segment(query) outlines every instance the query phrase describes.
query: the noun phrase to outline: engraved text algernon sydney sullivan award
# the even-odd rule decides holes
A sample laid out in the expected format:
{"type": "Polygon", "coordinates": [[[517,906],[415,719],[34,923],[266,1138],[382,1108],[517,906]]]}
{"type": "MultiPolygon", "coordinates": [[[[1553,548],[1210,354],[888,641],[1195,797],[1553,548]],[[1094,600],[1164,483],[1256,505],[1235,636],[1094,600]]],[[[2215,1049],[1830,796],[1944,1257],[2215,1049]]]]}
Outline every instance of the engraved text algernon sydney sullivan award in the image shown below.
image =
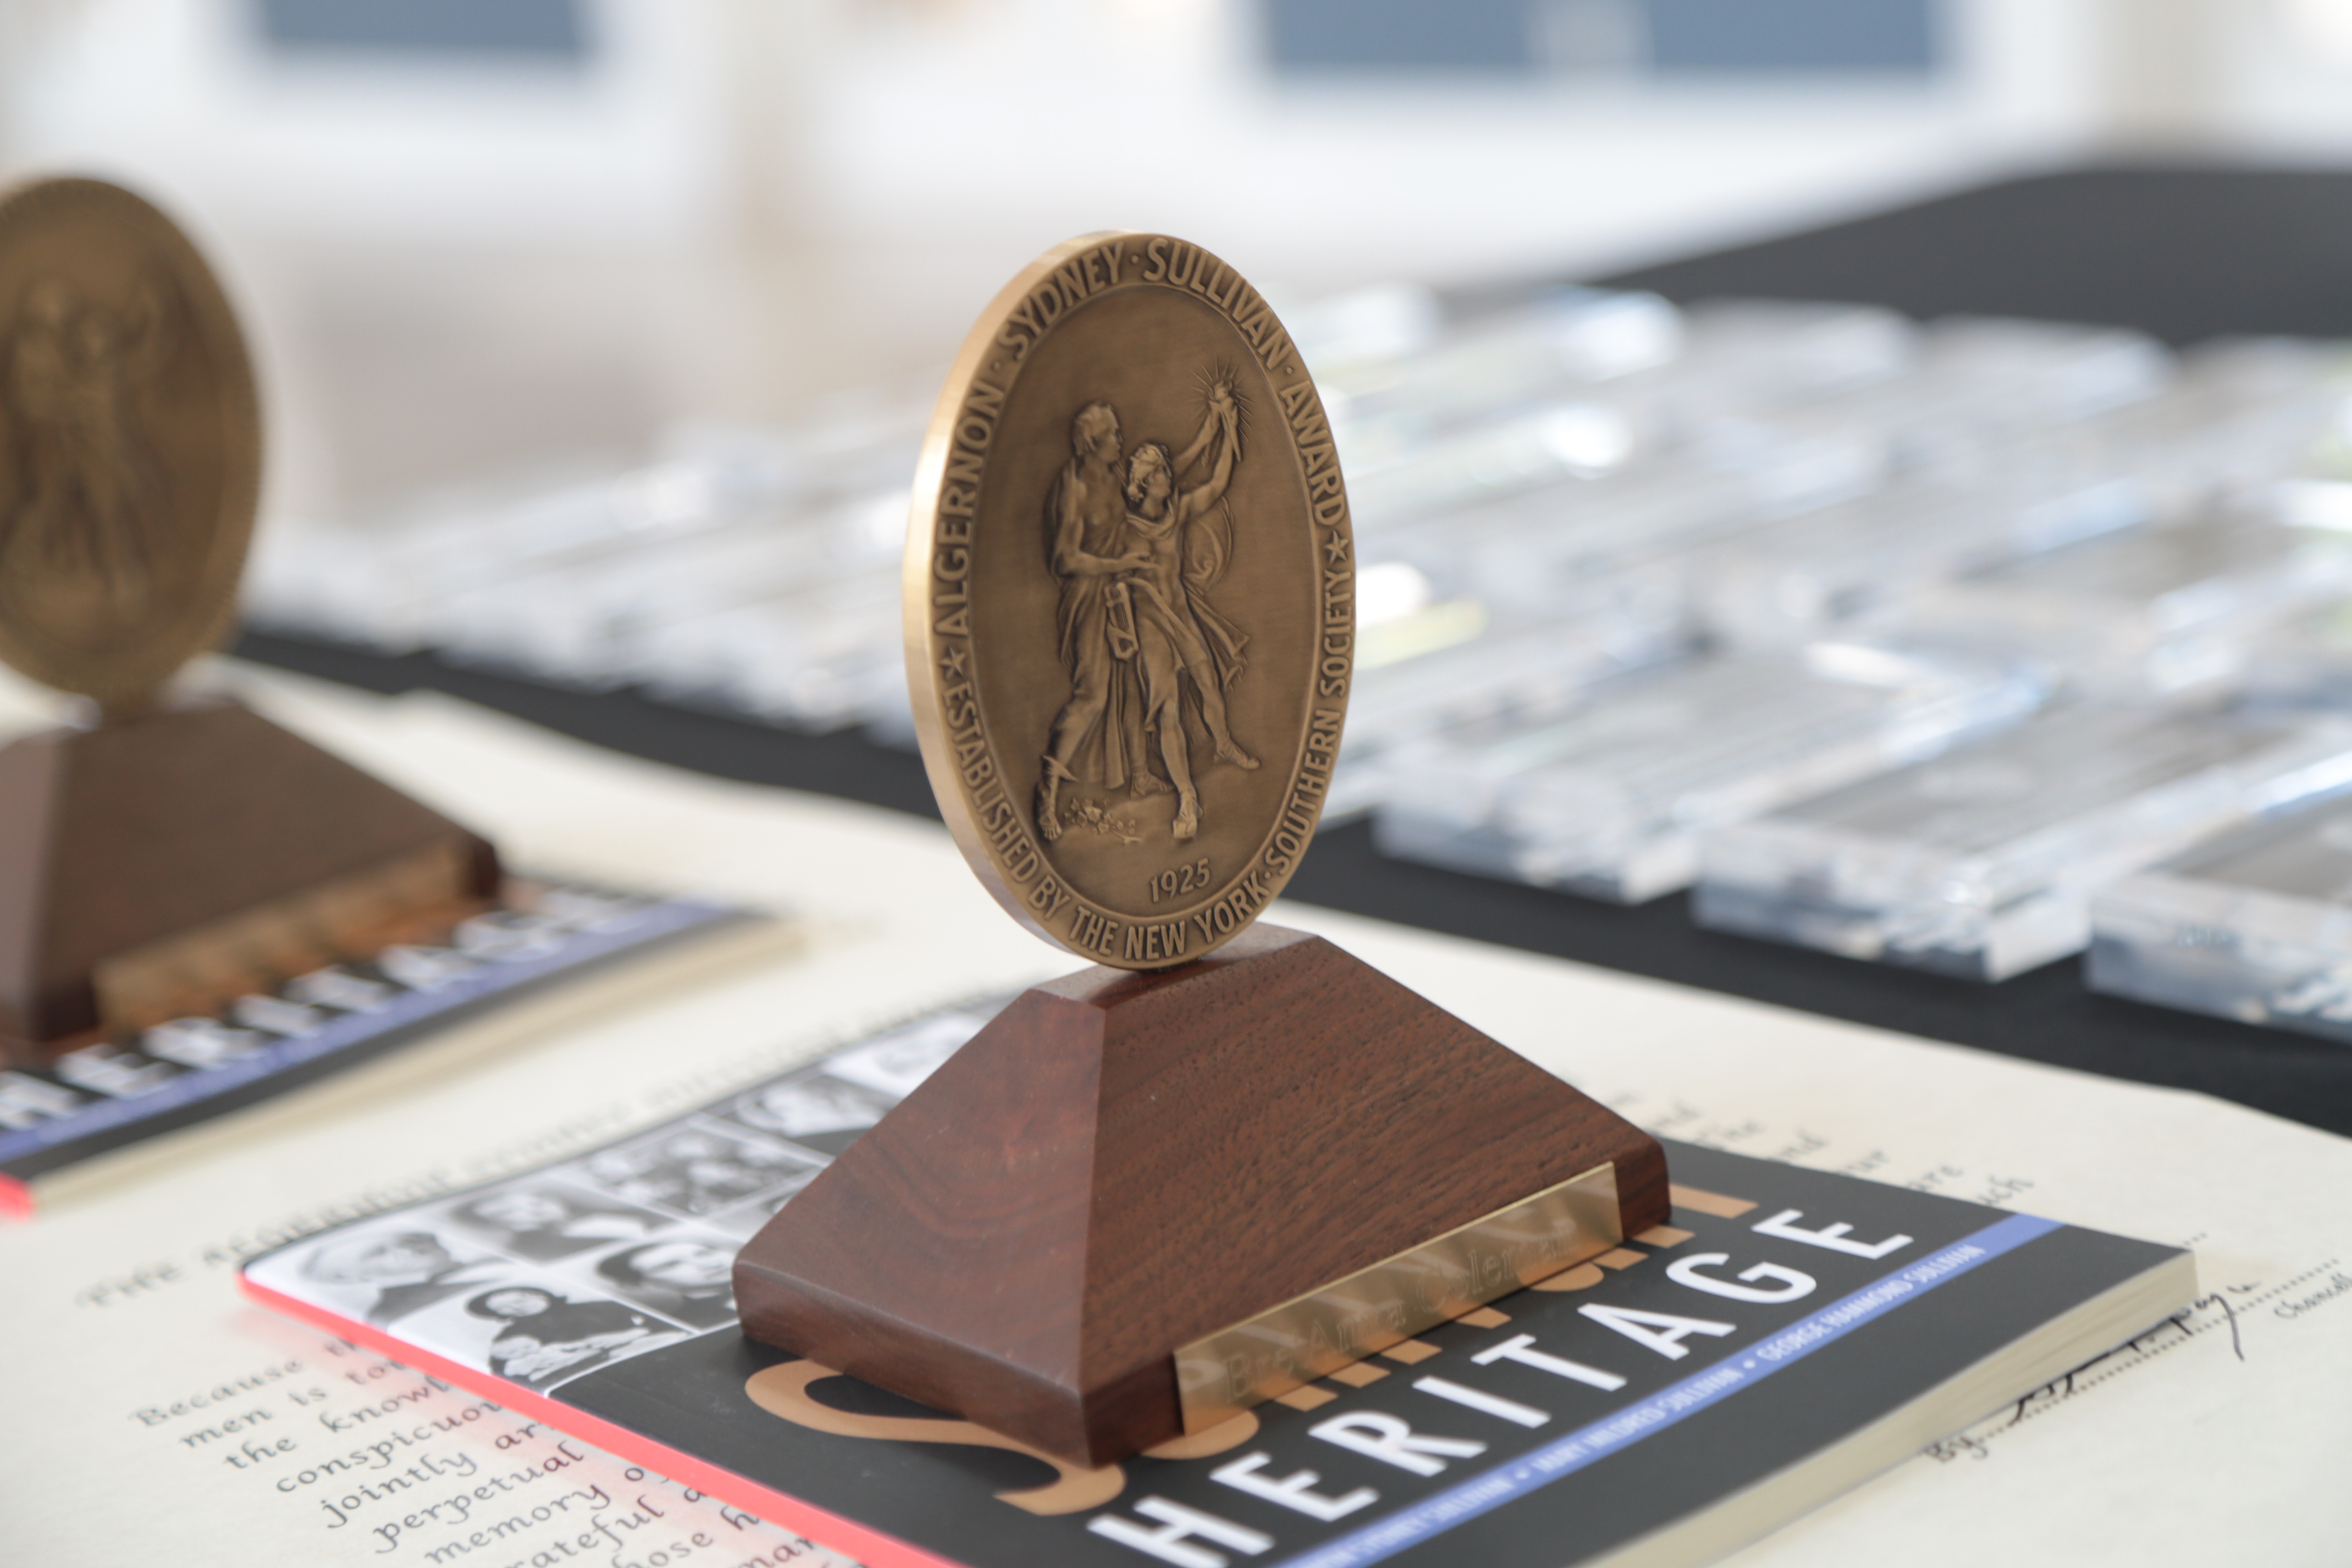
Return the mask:
{"type": "Polygon", "coordinates": [[[233,703],[164,701],[167,680],[229,627],[261,469],[258,418],[249,363],[228,301],[187,238],[161,213],[124,189],[89,179],[45,179],[0,193],[0,658],[30,678],[94,701],[101,722],[26,737],[0,751],[0,1058],[37,1061],[113,1030],[147,1026],[369,946],[405,918],[486,894],[498,873],[487,843],[233,703]]]}
{"type": "Polygon", "coordinates": [[[1341,735],[1354,637],[1352,542],[1344,484],[1309,374],[1262,296],[1200,247],[1158,235],[1102,233],[1051,251],[1001,292],[965,342],[942,395],[917,479],[905,577],[909,678],[926,763],[956,842],[999,901],[1037,933],[1105,966],[1028,991],[782,1211],[739,1255],[735,1279],[745,1332],[1079,1462],[1102,1463],[1233,1419],[1269,1397],[1311,1404],[1310,1381],[1580,1262],[1666,1218],[1664,1159],[1654,1139],[1321,939],[1251,923],[1293,873],[1311,835],[1341,735]]]}

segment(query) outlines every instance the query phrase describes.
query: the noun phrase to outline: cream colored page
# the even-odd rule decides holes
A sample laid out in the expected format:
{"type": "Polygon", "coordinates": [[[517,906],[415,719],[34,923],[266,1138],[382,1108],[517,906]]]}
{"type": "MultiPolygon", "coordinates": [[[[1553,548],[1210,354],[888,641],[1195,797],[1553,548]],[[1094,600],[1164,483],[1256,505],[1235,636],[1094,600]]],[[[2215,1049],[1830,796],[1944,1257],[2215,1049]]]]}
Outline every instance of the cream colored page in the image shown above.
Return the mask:
{"type": "MultiPolygon", "coordinates": [[[[341,1099],[331,1119],[276,1121],[254,1138],[79,1197],[37,1224],[0,1234],[0,1323],[16,1357],[0,1445],[0,1510],[11,1565],[126,1561],[555,1563],[602,1525],[645,1545],[593,1559],[625,1563],[683,1541],[698,1564],[786,1562],[794,1543],[556,1438],[429,1385],[412,1405],[439,1469],[376,1498],[298,1479],[354,1446],[326,1424],[416,1392],[419,1382],[236,1300],[230,1264],[271,1228],[424,1181],[468,1181],[613,1135],[893,1015],[1072,967],[1014,930],[979,889],[939,830],[874,811],[722,784],[613,758],[436,699],[383,703],[272,680],[260,699],[281,717],[499,836],[519,865],[731,892],[807,912],[809,942],[794,959],[518,1044],[446,1077],[341,1099]],[[588,1494],[497,1545],[434,1559],[481,1521],[402,1526],[408,1491],[432,1502],[504,1477],[516,1501],[531,1486],[588,1494]],[[261,1379],[260,1420],[190,1444],[220,1406],[151,1422],[149,1413],[240,1378],[261,1379]],[[230,1439],[296,1445],[255,1459],[230,1439]],[[524,1457],[563,1466],[519,1482],[524,1457]],[[336,1401],[314,1409],[291,1398],[317,1386],[336,1401]]],[[[2330,1479],[2352,1427],[2331,1393],[2352,1369],[2352,1308],[2335,1300],[2334,1269],[2352,1242],[2333,1196],[2352,1176],[2352,1144],[2200,1099],[2134,1089],[1301,908],[1275,918],[1325,932],[1486,1029],[1674,1135],[1948,1191],[2160,1240],[2196,1240],[2207,1289],[2237,1313],[2209,1304],[2072,1397],[2039,1400],[1749,1550],[1742,1563],[2084,1563],[2338,1562],[2347,1509],[2330,1479]]]]}

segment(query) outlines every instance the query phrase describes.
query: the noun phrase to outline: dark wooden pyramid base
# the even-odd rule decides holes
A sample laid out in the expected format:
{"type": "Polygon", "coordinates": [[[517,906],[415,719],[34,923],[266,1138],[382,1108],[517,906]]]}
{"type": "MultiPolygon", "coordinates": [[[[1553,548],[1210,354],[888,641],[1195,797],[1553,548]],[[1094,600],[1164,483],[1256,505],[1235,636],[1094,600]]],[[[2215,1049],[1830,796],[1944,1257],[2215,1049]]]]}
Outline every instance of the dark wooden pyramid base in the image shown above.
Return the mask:
{"type": "Polygon", "coordinates": [[[249,986],[300,971],[284,967],[372,952],[371,935],[497,889],[499,865],[488,843],[389,786],[242,707],[215,701],[76,730],[44,731],[0,749],[0,1055],[35,1063],[103,1029],[137,1026],[210,1005],[249,986]]]}
{"type": "Polygon", "coordinates": [[[1171,1355],[1179,1348],[1613,1160],[1626,1236],[1668,1218],[1665,1160],[1656,1142],[1595,1102],[1321,938],[1261,925],[1202,961],[1158,974],[1095,968],[1027,992],[799,1194],[738,1256],[735,1283],[746,1333],[1083,1464],[1105,1464],[1179,1435],[1182,1424],[1171,1355]]]}

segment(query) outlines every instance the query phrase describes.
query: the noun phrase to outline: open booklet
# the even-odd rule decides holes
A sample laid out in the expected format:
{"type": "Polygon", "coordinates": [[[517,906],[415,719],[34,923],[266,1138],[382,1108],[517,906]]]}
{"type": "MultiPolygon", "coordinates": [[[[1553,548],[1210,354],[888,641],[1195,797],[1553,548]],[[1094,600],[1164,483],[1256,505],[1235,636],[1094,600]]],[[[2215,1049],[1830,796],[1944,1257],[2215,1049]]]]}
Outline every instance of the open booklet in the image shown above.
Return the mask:
{"type": "Polygon", "coordinates": [[[39,1199],[105,1159],[162,1136],[248,1107],[379,1057],[524,994],[677,941],[751,921],[749,912],[708,900],[634,894],[587,886],[511,879],[498,905],[448,921],[373,955],[290,977],[271,991],[237,997],[214,1014],[184,1017],[81,1047],[38,1068],[0,1068],[0,1219],[32,1217],[39,1199]]]}
{"type": "MultiPolygon", "coordinates": [[[[1671,1142],[1675,1218],[1607,1254],[1223,1424],[1118,1465],[1087,1471],[740,1336],[729,1288],[733,1250],[983,1023],[992,1007],[956,1008],[845,1048],[590,1152],[312,1237],[247,1264],[243,1287],[255,1299],[881,1567],[1280,1563],[1688,1563],[1722,1554],[2189,1308],[2197,1289],[2189,1254],[1937,1194],[1671,1142]]],[[[505,1515],[428,1485],[383,1500],[359,1485],[387,1552],[412,1543],[434,1563],[467,1561],[499,1542],[505,1515]]]]}

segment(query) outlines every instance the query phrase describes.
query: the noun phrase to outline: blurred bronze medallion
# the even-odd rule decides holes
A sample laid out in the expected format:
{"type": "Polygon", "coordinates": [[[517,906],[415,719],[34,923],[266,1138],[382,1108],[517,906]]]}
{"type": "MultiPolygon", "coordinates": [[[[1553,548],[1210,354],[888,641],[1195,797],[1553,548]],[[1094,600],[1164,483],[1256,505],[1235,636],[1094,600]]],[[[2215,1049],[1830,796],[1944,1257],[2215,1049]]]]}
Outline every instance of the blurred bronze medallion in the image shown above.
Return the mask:
{"type": "Polygon", "coordinates": [[[34,680],[91,698],[110,712],[137,711],[185,660],[211,646],[227,628],[253,519],[259,469],[258,416],[248,360],[229,305],[202,258],[171,221],[139,197],[107,183],[72,178],[31,181],[0,195],[0,658],[34,680]]]}
{"type": "Polygon", "coordinates": [[[1198,247],[1160,235],[1105,232],[1071,241],[1039,258],[997,296],[964,343],[937,407],[917,482],[906,569],[907,652],[918,727],[931,782],[959,846],[999,901],[1040,934],[1098,963],[1139,970],[1198,959],[1244,929],[1286,882],[1312,834],[1338,750],[1351,672],[1355,577],[1348,506],[1326,417],[1307,371],[1267,303],[1226,265],[1198,247]]]}

